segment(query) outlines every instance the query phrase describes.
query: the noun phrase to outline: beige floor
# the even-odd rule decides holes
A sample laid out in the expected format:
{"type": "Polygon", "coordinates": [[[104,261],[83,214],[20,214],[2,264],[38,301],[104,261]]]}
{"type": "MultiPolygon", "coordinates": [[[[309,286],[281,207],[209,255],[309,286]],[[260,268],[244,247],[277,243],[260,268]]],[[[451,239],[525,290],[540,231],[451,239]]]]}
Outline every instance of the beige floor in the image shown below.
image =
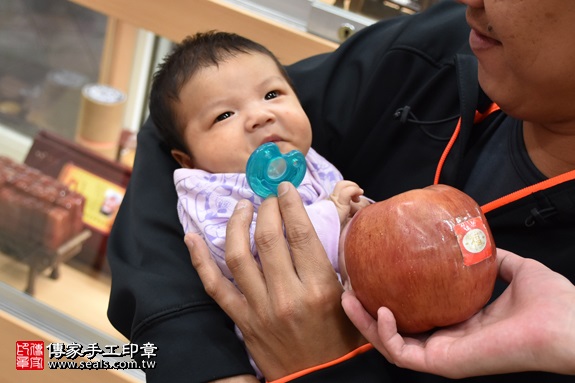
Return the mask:
{"type": "MultiPolygon", "coordinates": [[[[83,272],[67,265],[62,265],[59,279],[55,280],[48,277],[48,272],[37,277],[34,297],[43,303],[59,311],[123,342],[125,338],[113,328],[106,317],[106,313],[110,288],[110,280],[108,276],[98,273],[83,272]]],[[[0,281],[5,283],[19,290],[24,290],[27,282],[28,270],[26,265],[0,253],[0,281]]]]}

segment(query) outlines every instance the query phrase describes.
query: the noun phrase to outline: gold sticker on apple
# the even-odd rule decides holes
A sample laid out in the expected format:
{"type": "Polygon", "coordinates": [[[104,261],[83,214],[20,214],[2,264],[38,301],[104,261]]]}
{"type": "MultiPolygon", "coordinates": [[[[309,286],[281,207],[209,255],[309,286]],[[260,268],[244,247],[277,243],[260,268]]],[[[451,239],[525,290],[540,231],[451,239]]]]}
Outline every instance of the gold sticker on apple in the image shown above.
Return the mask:
{"type": "Polygon", "coordinates": [[[454,231],[457,236],[459,245],[462,253],[464,263],[466,266],[470,266],[479,262],[491,256],[492,252],[491,244],[485,224],[480,217],[476,217],[455,225],[454,231]]]}

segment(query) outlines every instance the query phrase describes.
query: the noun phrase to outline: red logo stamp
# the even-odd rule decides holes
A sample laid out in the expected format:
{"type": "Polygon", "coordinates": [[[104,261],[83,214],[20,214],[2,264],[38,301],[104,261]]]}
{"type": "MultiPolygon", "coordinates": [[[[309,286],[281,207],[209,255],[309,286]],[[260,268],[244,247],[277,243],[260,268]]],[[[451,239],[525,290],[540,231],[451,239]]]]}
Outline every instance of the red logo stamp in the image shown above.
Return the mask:
{"type": "Polygon", "coordinates": [[[44,341],[16,341],[16,370],[44,370],[44,341]]]}
{"type": "Polygon", "coordinates": [[[480,217],[476,217],[455,225],[454,231],[457,236],[459,245],[462,253],[464,264],[468,266],[478,263],[492,255],[492,247],[486,226],[485,225],[480,217]]]}

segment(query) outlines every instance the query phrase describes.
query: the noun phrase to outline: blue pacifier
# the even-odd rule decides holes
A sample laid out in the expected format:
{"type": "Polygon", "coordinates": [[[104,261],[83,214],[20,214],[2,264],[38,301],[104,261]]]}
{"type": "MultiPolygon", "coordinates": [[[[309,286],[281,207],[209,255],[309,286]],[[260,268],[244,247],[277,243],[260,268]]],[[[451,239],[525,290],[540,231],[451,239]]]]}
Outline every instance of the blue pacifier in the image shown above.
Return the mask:
{"type": "Polygon", "coordinates": [[[273,195],[277,195],[277,189],[280,183],[285,181],[289,181],[297,188],[302,181],[306,172],[306,163],[304,155],[299,151],[293,150],[284,155],[280,151],[277,145],[272,142],[268,142],[257,148],[251,155],[248,160],[246,168],[246,176],[249,185],[256,194],[263,198],[273,195]]]}

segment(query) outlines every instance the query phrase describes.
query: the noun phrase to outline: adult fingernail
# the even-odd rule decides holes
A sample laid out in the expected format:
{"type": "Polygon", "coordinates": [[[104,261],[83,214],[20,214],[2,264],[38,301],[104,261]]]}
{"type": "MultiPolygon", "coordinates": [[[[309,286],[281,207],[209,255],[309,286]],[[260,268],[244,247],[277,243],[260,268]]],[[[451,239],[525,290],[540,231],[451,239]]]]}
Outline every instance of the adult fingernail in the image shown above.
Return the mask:
{"type": "Polygon", "coordinates": [[[288,182],[283,182],[278,185],[277,193],[278,191],[278,197],[280,197],[288,192],[291,184],[288,182]]]}

